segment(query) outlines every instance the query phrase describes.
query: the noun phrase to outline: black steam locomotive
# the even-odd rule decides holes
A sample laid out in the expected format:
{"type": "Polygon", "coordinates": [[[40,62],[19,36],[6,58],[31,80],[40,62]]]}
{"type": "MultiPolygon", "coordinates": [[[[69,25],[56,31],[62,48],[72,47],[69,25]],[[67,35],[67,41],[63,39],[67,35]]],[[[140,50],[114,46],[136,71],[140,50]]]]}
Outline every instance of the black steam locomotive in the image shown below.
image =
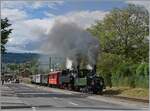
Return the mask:
{"type": "Polygon", "coordinates": [[[95,94],[99,93],[103,93],[102,92],[105,87],[104,80],[102,77],[98,77],[96,74],[96,65],[93,70],[81,69],[80,70],[78,65],[77,70],[72,70],[66,69],[61,71],[57,71],[51,72],[48,74],[42,74],[32,75],[32,83],[34,83],[42,85],[46,85],[52,87],[56,87],[66,89],[88,93],[90,92],[95,94]]]}

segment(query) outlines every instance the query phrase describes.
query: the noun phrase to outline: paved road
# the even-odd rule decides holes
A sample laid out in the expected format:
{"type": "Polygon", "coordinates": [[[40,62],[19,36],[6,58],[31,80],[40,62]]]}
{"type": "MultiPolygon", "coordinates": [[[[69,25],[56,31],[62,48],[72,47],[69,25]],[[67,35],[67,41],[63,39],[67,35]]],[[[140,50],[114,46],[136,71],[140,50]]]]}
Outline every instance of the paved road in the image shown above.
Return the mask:
{"type": "Polygon", "coordinates": [[[24,111],[22,110],[29,111],[41,111],[48,110],[46,111],[65,110],[74,111],[78,110],[79,111],[84,110],[88,111],[103,110],[115,110],[113,111],[120,110],[144,110],[147,108],[143,107],[142,107],[138,105],[140,107],[124,104],[117,104],[109,101],[109,99],[102,98],[95,96],[95,100],[94,97],[94,95],[91,99],[90,96],[86,94],[76,93],[74,93],[70,91],[58,90],[60,89],[47,88],[39,87],[31,85],[19,84],[11,83],[13,84],[4,84],[6,85],[2,86],[2,90],[1,95],[2,95],[1,100],[2,109],[6,111],[6,110],[11,111],[17,111],[15,110],[24,111]]]}

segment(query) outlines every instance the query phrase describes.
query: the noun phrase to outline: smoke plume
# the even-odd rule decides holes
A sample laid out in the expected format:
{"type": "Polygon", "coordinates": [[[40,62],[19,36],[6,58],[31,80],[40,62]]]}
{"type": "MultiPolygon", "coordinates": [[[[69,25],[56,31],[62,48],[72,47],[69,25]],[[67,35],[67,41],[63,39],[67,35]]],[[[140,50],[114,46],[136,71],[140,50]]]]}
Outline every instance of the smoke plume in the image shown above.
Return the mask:
{"type": "Polygon", "coordinates": [[[42,47],[42,51],[46,54],[55,54],[61,57],[62,57],[66,58],[69,64],[68,66],[70,67],[70,64],[76,66],[80,63],[82,59],[87,60],[88,64],[92,66],[97,63],[96,62],[96,61],[99,49],[99,41],[88,32],[80,27],[76,24],[71,22],[69,23],[67,22],[63,22],[56,20],[54,24],[49,32],[47,36],[47,39],[43,42],[42,47]],[[70,62],[71,61],[73,62],[70,62]]]}

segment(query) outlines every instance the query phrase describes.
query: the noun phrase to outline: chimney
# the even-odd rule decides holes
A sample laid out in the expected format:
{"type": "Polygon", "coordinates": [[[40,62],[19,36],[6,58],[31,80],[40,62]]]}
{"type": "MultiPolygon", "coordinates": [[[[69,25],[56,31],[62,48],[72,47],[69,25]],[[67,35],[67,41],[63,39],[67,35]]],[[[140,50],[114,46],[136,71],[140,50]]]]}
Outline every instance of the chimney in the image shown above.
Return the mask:
{"type": "Polygon", "coordinates": [[[79,74],[80,70],[80,65],[78,63],[77,67],[77,71],[79,74]]]}
{"type": "Polygon", "coordinates": [[[93,73],[96,73],[96,65],[94,65],[93,69],[93,73]]]}
{"type": "Polygon", "coordinates": [[[77,77],[80,77],[81,73],[80,75],[80,64],[78,64],[77,67],[77,77]]]}

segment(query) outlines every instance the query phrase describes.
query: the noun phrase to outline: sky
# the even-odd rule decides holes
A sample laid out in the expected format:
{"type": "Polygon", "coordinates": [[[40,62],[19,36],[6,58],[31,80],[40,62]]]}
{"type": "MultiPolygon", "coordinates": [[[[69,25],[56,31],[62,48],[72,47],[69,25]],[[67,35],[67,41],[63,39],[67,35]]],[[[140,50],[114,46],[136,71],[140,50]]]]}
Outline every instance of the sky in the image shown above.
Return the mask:
{"type": "Polygon", "coordinates": [[[134,1],[112,0],[77,0],[67,0],[63,1],[57,0],[54,1],[50,0],[49,1],[43,0],[39,1],[31,0],[9,0],[5,1],[1,1],[1,17],[3,18],[7,17],[12,25],[11,27],[13,30],[11,34],[7,44],[6,45],[7,52],[15,52],[20,53],[29,52],[38,53],[40,48],[41,43],[45,38],[47,33],[50,33],[51,29],[56,21],[73,22],[80,26],[81,28],[85,29],[89,27],[94,24],[96,20],[103,20],[106,15],[114,8],[121,8],[125,7],[130,3],[140,5],[142,5],[149,9],[149,2],[147,1],[134,1]]]}

